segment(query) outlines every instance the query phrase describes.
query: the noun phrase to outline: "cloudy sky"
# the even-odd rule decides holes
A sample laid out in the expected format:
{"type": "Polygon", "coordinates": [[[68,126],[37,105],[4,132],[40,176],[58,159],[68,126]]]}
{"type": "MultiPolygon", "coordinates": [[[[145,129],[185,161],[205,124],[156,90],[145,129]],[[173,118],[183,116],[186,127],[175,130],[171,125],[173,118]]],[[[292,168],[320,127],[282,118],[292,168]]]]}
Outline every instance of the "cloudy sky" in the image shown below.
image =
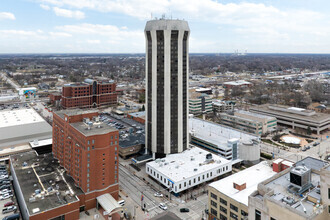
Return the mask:
{"type": "Polygon", "coordinates": [[[122,0],[0,0],[0,53],[143,53],[145,49],[143,32],[146,21],[164,14],[169,17],[187,20],[191,28],[190,47],[190,52],[230,53],[235,51],[257,53],[330,53],[330,0],[244,0],[122,0]]]}

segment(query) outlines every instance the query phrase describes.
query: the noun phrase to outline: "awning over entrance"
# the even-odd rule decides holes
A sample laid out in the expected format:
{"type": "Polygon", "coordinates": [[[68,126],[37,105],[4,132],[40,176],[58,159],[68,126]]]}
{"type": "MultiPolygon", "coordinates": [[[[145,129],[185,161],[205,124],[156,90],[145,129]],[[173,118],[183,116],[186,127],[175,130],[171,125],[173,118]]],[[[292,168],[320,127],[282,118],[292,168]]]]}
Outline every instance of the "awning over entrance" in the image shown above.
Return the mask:
{"type": "Polygon", "coordinates": [[[108,214],[113,214],[111,213],[117,212],[122,210],[122,206],[120,206],[116,200],[108,193],[102,195],[97,197],[97,201],[108,214]]]}

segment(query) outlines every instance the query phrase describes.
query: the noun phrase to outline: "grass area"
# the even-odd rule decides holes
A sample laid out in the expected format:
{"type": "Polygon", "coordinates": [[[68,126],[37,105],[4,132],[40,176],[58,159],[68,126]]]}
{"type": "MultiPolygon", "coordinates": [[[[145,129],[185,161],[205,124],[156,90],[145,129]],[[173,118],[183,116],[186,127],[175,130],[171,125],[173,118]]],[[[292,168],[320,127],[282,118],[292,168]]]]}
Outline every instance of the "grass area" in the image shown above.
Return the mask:
{"type": "Polygon", "coordinates": [[[282,144],[289,147],[298,148],[300,147],[300,144],[295,144],[291,143],[279,142],[282,144]]]}
{"type": "Polygon", "coordinates": [[[274,141],[272,141],[268,139],[261,139],[261,141],[262,141],[269,144],[277,146],[282,146],[278,144],[273,142],[274,141]]]}
{"type": "Polygon", "coordinates": [[[272,157],[272,155],[265,153],[261,152],[260,155],[262,157],[266,159],[270,160],[274,159],[272,157]]]}

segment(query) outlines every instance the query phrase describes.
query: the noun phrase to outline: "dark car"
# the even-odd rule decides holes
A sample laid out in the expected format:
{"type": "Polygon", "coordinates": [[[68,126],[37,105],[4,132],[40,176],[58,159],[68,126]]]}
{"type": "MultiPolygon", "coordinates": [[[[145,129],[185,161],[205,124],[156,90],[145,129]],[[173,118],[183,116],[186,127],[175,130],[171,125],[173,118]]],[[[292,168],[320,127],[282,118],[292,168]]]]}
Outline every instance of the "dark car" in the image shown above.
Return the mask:
{"type": "Polygon", "coordinates": [[[0,186],[0,190],[6,189],[10,188],[10,185],[6,185],[8,184],[0,186]]]}
{"type": "Polygon", "coordinates": [[[15,213],[17,214],[14,214],[4,217],[3,220],[15,220],[20,218],[20,214],[19,213],[15,213]]]}
{"type": "Polygon", "coordinates": [[[2,181],[1,180],[0,185],[2,185],[7,184],[5,185],[10,184],[10,181],[6,179],[2,181]]]}
{"type": "Polygon", "coordinates": [[[187,208],[182,208],[181,207],[180,212],[189,212],[189,209],[187,208]]]}

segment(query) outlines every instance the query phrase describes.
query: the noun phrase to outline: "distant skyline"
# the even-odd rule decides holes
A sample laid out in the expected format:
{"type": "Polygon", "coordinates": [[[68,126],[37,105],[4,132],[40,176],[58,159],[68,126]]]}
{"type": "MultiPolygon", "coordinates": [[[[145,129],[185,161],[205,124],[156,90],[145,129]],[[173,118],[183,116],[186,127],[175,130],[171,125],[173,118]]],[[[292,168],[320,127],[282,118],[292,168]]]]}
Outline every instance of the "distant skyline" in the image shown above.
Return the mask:
{"type": "Polygon", "coordinates": [[[207,0],[54,0],[1,0],[0,7],[0,53],[145,53],[144,27],[147,21],[155,17],[160,18],[164,13],[167,18],[182,19],[188,21],[191,31],[190,40],[190,53],[232,53],[236,51],[252,53],[330,53],[330,2],[326,0],[265,0],[261,1],[251,0],[221,0],[215,1],[207,0]]]}

